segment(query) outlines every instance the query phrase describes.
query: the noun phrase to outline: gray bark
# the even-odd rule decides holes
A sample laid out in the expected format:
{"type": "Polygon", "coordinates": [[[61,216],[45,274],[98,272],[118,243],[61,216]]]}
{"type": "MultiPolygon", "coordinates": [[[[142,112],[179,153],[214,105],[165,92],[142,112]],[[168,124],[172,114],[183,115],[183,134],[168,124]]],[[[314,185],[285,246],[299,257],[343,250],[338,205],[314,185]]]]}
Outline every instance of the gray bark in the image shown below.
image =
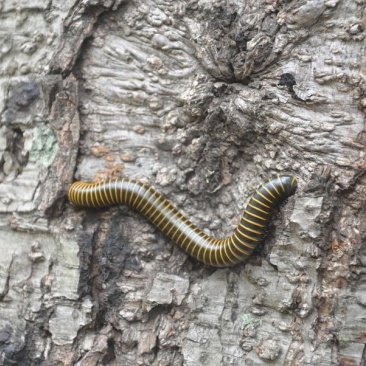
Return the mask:
{"type": "Polygon", "coordinates": [[[365,161],[365,0],[224,1],[94,0],[57,2],[1,0],[0,5],[0,249],[0,365],[177,365],[195,366],[260,365],[366,365],[366,290],[365,161]],[[121,206],[100,210],[76,209],[66,201],[67,186],[75,179],[88,181],[121,176],[140,179],[155,186],[199,227],[215,237],[230,236],[253,189],[268,176],[287,173],[298,176],[300,189],[274,216],[264,244],[247,262],[228,269],[212,269],[191,259],[135,211],[121,206]]]}

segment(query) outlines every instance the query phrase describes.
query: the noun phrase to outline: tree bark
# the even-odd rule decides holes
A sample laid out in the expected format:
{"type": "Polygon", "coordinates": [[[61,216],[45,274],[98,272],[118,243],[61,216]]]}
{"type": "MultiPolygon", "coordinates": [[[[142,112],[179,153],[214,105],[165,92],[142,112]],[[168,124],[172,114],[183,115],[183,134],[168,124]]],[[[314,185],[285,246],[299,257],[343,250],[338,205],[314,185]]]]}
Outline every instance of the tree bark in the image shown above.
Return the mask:
{"type": "Polygon", "coordinates": [[[94,0],[58,2],[3,0],[0,4],[1,113],[0,128],[0,365],[153,365],[160,366],[295,365],[366,365],[366,320],[365,129],[365,0],[224,1],[94,0]],[[66,199],[67,187],[75,180],[91,181],[119,177],[139,179],[154,186],[198,226],[214,237],[230,236],[251,193],[261,181],[276,174],[294,174],[299,180],[298,192],[273,216],[264,244],[247,262],[228,269],[210,268],[188,257],[140,214],[124,206],[98,210],[74,208],[66,199]]]}

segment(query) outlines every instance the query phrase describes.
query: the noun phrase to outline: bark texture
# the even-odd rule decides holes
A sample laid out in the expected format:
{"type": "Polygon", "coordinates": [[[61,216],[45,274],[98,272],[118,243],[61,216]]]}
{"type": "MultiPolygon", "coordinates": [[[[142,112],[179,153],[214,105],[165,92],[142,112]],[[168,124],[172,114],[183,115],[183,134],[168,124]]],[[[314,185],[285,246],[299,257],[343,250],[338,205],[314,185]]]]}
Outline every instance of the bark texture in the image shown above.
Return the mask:
{"type": "Polygon", "coordinates": [[[365,0],[247,0],[136,0],[0,1],[0,258],[0,365],[152,365],[159,366],[300,365],[366,366],[366,328],[365,119],[366,103],[365,0]],[[258,183],[273,174],[297,175],[300,189],[275,216],[263,247],[248,262],[229,269],[211,269],[187,257],[139,214],[123,206],[100,210],[81,210],[71,206],[64,195],[73,179],[90,180],[125,176],[153,184],[200,227],[215,237],[230,235],[249,196],[258,183]]]}

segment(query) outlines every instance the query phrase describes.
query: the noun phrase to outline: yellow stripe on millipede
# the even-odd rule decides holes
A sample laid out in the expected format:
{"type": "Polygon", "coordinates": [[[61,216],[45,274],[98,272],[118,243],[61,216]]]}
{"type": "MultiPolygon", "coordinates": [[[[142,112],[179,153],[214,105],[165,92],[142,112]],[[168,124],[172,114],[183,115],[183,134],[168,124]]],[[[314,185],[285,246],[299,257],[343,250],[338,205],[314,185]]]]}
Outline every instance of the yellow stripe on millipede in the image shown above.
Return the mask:
{"type": "Polygon", "coordinates": [[[203,249],[202,260],[200,261],[207,262],[206,258],[207,252],[211,250],[211,238],[207,235],[203,233],[202,237],[203,237],[205,244],[201,246],[197,255],[197,259],[198,257],[198,256],[201,252],[203,249]]]}
{"type": "Polygon", "coordinates": [[[92,188],[92,184],[86,185],[86,183],[82,189],[84,189],[90,196],[93,207],[96,207],[97,205],[94,201],[94,193],[92,188]]]}
{"type": "Polygon", "coordinates": [[[142,198],[140,194],[140,192],[143,188],[140,184],[139,189],[137,192],[135,200],[132,203],[132,207],[137,208],[139,204],[139,202],[137,205],[136,202],[137,200],[138,202],[139,198],[141,203],[142,198]]]}
{"type": "Polygon", "coordinates": [[[115,178],[114,180],[110,182],[110,187],[112,195],[113,201],[114,203],[118,203],[118,199],[117,194],[118,190],[117,189],[117,179],[115,178]]]}
{"type": "Polygon", "coordinates": [[[269,206],[259,200],[258,200],[254,197],[252,197],[252,200],[265,207],[269,209],[271,209],[271,206],[269,206]]]}
{"type": "Polygon", "coordinates": [[[263,221],[267,221],[267,218],[264,218],[260,216],[247,211],[244,213],[246,214],[261,220],[263,221]]]}
{"type": "Polygon", "coordinates": [[[125,201],[124,200],[124,192],[125,190],[123,189],[124,185],[124,181],[126,180],[122,179],[120,183],[121,187],[120,188],[120,193],[119,195],[120,199],[119,201],[121,204],[127,202],[125,201]]]}
{"type": "Polygon", "coordinates": [[[102,186],[103,186],[104,195],[108,205],[112,204],[111,203],[108,190],[107,189],[107,184],[103,184],[102,186]]]}
{"type": "MultiPolygon", "coordinates": [[[[199,247],[200,246],[199,244],[200,240],[204,240],[204,238],[198,233],[194,231],[195,235],[196,233],[196,238],[198,235],[198,240],[194,240],[197,239],[194,237],[188,245],[186,249],[188,253],[193,254],[197,246],[199,247]],[[190,250],[191,243],[194,243],[192,250],[191,248],[190,250]]],[[[198,258],[198,254],[200,250],[199,248],[197,255],[198,258]]]]}
{"type": "Polygon", "coordinates": [[[102,206],[102,204],[99,200],[99,188],[97,184],[92,184],[88,187],[93,191],[92,195],[93,194],[98,206],[102,206]]]}
{"type": "MultiPolygon", "coordinates": [[[[207,249],[208,251],[207,256],[208,254],[208,259],[209,265],[211,265],[212,267],[213,263],[212,265],[212,260],[213,248],[211,248],[208,250],[208,248],[207,247],[204,253],[204,258],[206,258],[206,255],[207,249]]],[[[209,244],[212,245],[212,238],[210,238],[209,244]]]]}
{"type": "MultiPolygon", "coordinates": [[[[233,254],[235,258],[240,260],[240,256],[239,258],[235,253],[235,252],[232,247],[232,245],[230,245],[229,241],[231,241],[230,238],[232,237],[227,238],[230,239],[226,242],[228,242],[227,246],[231,253],[233,254]]],[[[234,245],[235,247],[237,246],[235,245],[234,245]]],[[[233,260],[232,262],[234,262],[233,260]]]]}
{"type": "Polygon", "coordinates": [[[262,233],[262,232],[252,229],[240,223],[239,222],[239,226],[243,228],[243,229],[259,235],[263,234],[262,233]]]}
{"type": "Polygon", "coordinates": [[[77,188],[80,184],[80,182],[74,182],[70,187],[68,192],[69,200],[71,200],[74,204],[77,203],[76,192],[77,192],[77,188]]]}
{"type": "Polygon", "coordinates": [[[160,212],[159,211],[161,212],[156,217],[151,219],[156,226],[159,226],[156,224],[156,220],[162,215],[164,211],[164,207],[163,206],[161,210],[160,208],[162,205],[165,206],[165,203],[166,199],[165,202],[163,198],[163,201],[159,204],[154,212],[154,215],[156,211],[160,212]]]}
{"type": "MultiPolygon", "coordinates": [[[[234,231],[233,235],[235,238],[237,240],[244,246],[250,249],[253,249],[256,245],[257,244],[252,245],[243,241],[237,236],[235,232],[234,231]]],[[[236,230],[239,232],[240,232],[240,234],[250,240],[255,241],[253,242],[258,242],[259,240],[251,238],[250,236],[247,236],[242,233],[241,233],[239,229],[236,230]]]]}
{"type": "Polygon", "coordinates": [[[279,180],[283,193],[285,194],[286,192],[281,179],[279,175],[277,175],[277,179],[279,180]]]}
{"type": "Polygon", "coordinates": [[[77,202],[78,204],[76,195],[77,189],[76,187],[81,183],[76,182],[78,183],[73,183],[69,191],[69,195],[71,199],[72,197],[73,202],[77,204],[77,202]]]}
{"type": "Polygon", "coordinates": [[[106,205],[105,204],[105,201],[103,195],[103,188],[100,187],[103,185],[99,184],[97,186],[98,188],[96,192],[97,192],[98,196],[98,200],[100,200],[102,206],[106,205]]]}
{"type": "Polygon", "coordinates": [[[219,262],[217,263],[223,263],[221,264],[226,265],[226,261],[224,259],[222,252],[224,246],[223,242],[222,245],[220,245],[218,253],[219,253],[219,262]]]}
{"type": "Polygon", "coordinates": [[[190,246],[193,240],[193,238],[190,238],[187,234],[186,236],[184,230],[182,230],[181,235],[180,234],[179,238],[183,235],[183,240],[180,244],[178,239],[177,238],[177,243],[181,248],[185,248],[184,249],[187,253],[191,255],[192,252],[189,249],[190,246]],[[187,244],[185,244],[187,240],[188,240],[187,244]]]}
{"type": "Polygon", "coordinates": [[[215,247],[215,262],[217,266],[219,263],[218,256],[219,248],[220,248],[218,245],[216,249],[215,247]]]}
{"type": "Polygon", "coordinates": [[[277,193],[280,198],[281,195],[279,191],[278,191],[276,187],[273,183],[273,181],[270,181],[270,183],[274,189],[277,193]]]}
{"type": "Polygon", "coordinates": [[[214,250],[213,247],[213,243],[214,239],[209,237],[208,238],[208,244],[210,244],[206,247],[203,255],[205,259],[208,254],[208,259],[209,265],[213,266],[212,261],[212,254],[214,250]],[[210,245],[211,247],[211,248],[209,247],[210,245]]]}
{"type": "Polygon", "coordinates": [[[229,255],[228,250],[229,245],[228,244],[228,239],[226,242],[226,246],[225,244],[224,249],[227,259],[228,257],[229,263],[230,263],[234,262],[232,261],[232,257],[229,255]]]}
{"type": "Polygon", "coordinates": [[[272,201],[258,190],[256,190],[256,194],[257,194],[267,201],[272,204],[275,202],[273,201],[272,201]]]}
{"type": "Polygon", "coordinates": [[[268,188],[264,185],[261,186],[266,190],[268,194],[276,200],[276,198],[268,188]]]}
{"type": "Polygon", "coordinates": [[[113,204],[115,204],[119,202],[116,200],[116,196],[115,183],[116,179],[110,179],[108,186],[109,186],[109,193],[113,204]]]}
{"type": "MultiPolygon", "coordinates": [[[[168,237],[172,239],[174,237],[175,233],[171,236],[170,234],[172,229],[176,229],[177,232],[181,226],[186,223],[182,220],[181,221],[181,222],[176,225],[172,223],[173,219],[164,226],[164,229],[170,222],[171,226],[167,232],[165,233],[168,237]]],[[[178,213],[175,213],[174,217],[178,215],[178,213]]]]}
{"type": "Polygon", "coordinates": [[[71,199],[71,200],[74,204],[77,203],[76,196],[76,190],[75,185],[76,185],[75,183],[70,187],[69,192],[69,199],[71,199]]]}
{"type": "Polygon", "coordinates": [[[103,195],[104,188],[102,184],[98,184],[98,188],[97,193],[99,193],[98,197],[101,201],[103,206],[105,205],[105,203],[103,195]]]}
{"type": "Polygon", "coordinates": [[[230,240],[233,246],[234,244],[235,248],[243,254],[247,255],[247,257],[250,253],[251,252],[246,252],[246,251],[238,247],[235,242],[233,238],[233,235],[232,237],[231,235],[230,240]]]}
{"type": "Polygon", "coordinates": [[[242,219],[243,220],[253,225],[263,228],[265,227],[265,225],[261,225],[261,224],[255,222],[248,219],[243,216],[242,219]]]}
{"type": "Polygon", "coordinates": [[[133,197],[134,193],[134,189],[136,185],[136,181],[129,181],[128,184],[128,190],[126,192],[126,204],[130,206],[131,206],[131,201],[133,197]]]}
{"type": "MultiPolygon", "coordinates": [[[[174,237],[176,234],[180,229],[183,225],[187,225],[187,224],[182,218],[181,224],[180,222],[178,226],[172,225],[172,226],[166,234],[167,235],[169,235],[171,230],[175,227],[177,229],[175,231],[174,234],[172,234],[171,239],[174,240],[174,237]]],[[[183,235],[185,231],[183,229],[180,235],[177,240],[178,241],[182,235],[183,235]]],[[[188,224],[189,227],[192,224],[188,224]]]]}
{"type": "Polygon", "coordinates": [[[104,202],[103,202],[101,193],[102,193],[99,183],[94,183],[91,187],[94,193],[94,195],[98,203],[98,206],[103,206],[104,202]]]}
{"type": "Polygon", "coordinates": [[[92,205],[95,206],[94,201],[93,203],[93,199],[94,195],[92,194],[91,185],[86,185],[86,183],[82,189],[86,194],[88,196],[90,196],[90,200],[92,205]]]}
{"type": "Polygon", "coordinates": [[[82,204],[80,197],[80,193],[83,189],[83,185],[82,184],[78,184],[73,187],[74,190],[73,195],[74,199],[77,204],[82,204]]]}
{"type": "Polygon", "coordinates": [[[271,212],[268,212],[255,206],[250,203],[248,203],[248,206],[267,215],[271,212]]]}
{"type": "MultiPolygon", "coordinates": [[[[158,217],[167,209],[166,215],[162,217],[162,219],[157,223],[156,224],[157,227],[161,227],[160,226],[164,219],[168,219],[168,224],[170,220],[171,221],[168,216],[175,211],[174,210],[174,209],[171,205],[170,207],[168,200],[168,205],[164,206],[161,213],[160,213],[158,217]]],[[[162,228],[161,230],[164,232],[162,228]]],[[[166,224],[164,227],[165,228],[166,224]]]]}
{"type": "Polygon", "coordinates": [[[87,189],[84,190],[85,196],[85,202],[86,206],[90,206],[89,202],[90,194],[88,194],[87,189]]]}
{"type": "Polygon", "coordinates": [[[105,188],[106,196],[108,200],[108,204],[110,205],[114,204],[114,201],[112,193],[111,184],[110,186],[111,180],[110,180],[105,184],[105,188]]]}
{"type": "MultiPolygon", "coordinates": [[[[221,245],[220,253],[222,262],[223,262],[226,267],[230,262],[231,264],[231,260],[228,255],[226,251],[226,242],[225,243],[224,241],[225,245],[221,245]],[[226,262],[222,253],[222,249],[224,251],[227,258],[229,262],[226,262]]],[[[225,242],[226,240],[227,240],[226,238],[225,242]]]]}
{"type": "MultiPolygon", "coordinates": [[[[197,259],[202,262],[203,257],[201,260],[200,258],[200,254],[203,248],[202,244],[199,248],[197,253],[196,256],[197,259]]],[[[195,243],[198,244],[198,243],[199,242],[195,243]]]]}
{"type": "MultiPolygon", "coordinates": [[[[140,202],[139,200],[138,204],[134,207],[140,211],[143,210],[140,207],[141,204],[145,201],[146,201],[146,196],[149,192],[149,188],[151,187],[148,187],[144,184],[142,184],[141,188],[144,190],[142,196],[140,198],[140,202]]],[[[145,202],[145,205],[142,207],[144,208],[146,204],[145,202]]]]}
{"type": "MultiPolygon", "coordinates": [[[[95,196],[97,194],[96,191],[96,187],[95,189],[96,184],[95,183],[93,184],[85,184],[83,188],[82,189],[88,194],[93,197],[92,198],[91,201],[94,202],[95,196]]],[[[94,204],[94,207],[97,207],[97,204],[94,204]]]]}
{"type": "MultiPolygon", "coordinates": [[[[178,211],[173,207],[172,206],[172,211],[170,211],[174,214],[173,215],[164,226],[161,230],[165,233],[166,227],[170,224],[171,224],[173,228],[174,225],[173,224],[173,219],[176,219],[174,218],[180,215],[180,212],[178,211]]],[[[167,232],[169,233],[171,229],[167,232]]],[[[167,234],[166,234],[167,236],[169,235],[167,234]]],[[[179,221],[179,218],[178,219],[179,221]]]]}
{"type": "MultiPolygon", "coordinates": [[[[143,207],[139,208],[140,211],[146,215],[146,213],[144,211],[146,207],[150,205],[150,201],[153,196],[154,198],[155,193],[157,193],[157,192],[153,190],[153,193],[152,193],[150,198],[146,199],[146,201],[143,207]]],[[[152,191],[152,187],[149,187],[147,191],[146,190],[142,198],[142,202],[145,199],[145,195],[148,193],[150,193],[150,188],[152,191]]]]}
{"type": "MultiPolygon", "coordinates": [[[[154,209],[154,204],[158,201],[160,200],[160,195],[155,191],[154,191],[152,196],[150,197],[154,197],[156,193],[157,194],[157,198],[152,203],[148,202],[146,203],[150,205],[150,206],[146,212],[143,213],[147,216],[150,215],[150,212],[153,207],[154,209]]],[[[144,207],[145,208],[146,204],[144,207]]]]}
{"type": "Polygon", "coordinates": [[[196,249],[196,248],[200,246],[198,243],[202,240],[204,240],[204,238],[200,233],[198,229],[196,232],[196,228],[193,228],[193,233],[196,234],[189,242],[186,248],[187,253],[191,254],[193,257],[193,254],[196,249]],[[193,245],[192,249],[190,249],[191,244],[193,244],[193,245]],[[197,238],[199,239],[196,239],[197,238]]]}
{"type": "Polygon", "coordinates": [[[133,183],[130,180],[126,179],[126,188],[124,190],[124,201],[123,201],[126,205],[129,199],[129,195],[130,185],[133,183]]]}

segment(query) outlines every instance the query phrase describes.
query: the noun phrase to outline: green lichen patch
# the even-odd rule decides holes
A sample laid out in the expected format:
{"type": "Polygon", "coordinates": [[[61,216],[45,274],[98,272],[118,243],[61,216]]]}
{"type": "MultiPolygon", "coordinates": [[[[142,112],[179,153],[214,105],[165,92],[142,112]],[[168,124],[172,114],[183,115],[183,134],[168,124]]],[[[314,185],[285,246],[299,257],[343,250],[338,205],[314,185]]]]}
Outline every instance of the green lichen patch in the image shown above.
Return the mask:
{"type": "Polygon", "coordinates": [[[58,149],[56,137],[51,129],[44,125],[39,125],[34,129],[33,134],[33,138],[32,145],[31,149],[29,153],[29,161],[42,166],[49,166],[53,160],[56,154],[58,149]]]}

